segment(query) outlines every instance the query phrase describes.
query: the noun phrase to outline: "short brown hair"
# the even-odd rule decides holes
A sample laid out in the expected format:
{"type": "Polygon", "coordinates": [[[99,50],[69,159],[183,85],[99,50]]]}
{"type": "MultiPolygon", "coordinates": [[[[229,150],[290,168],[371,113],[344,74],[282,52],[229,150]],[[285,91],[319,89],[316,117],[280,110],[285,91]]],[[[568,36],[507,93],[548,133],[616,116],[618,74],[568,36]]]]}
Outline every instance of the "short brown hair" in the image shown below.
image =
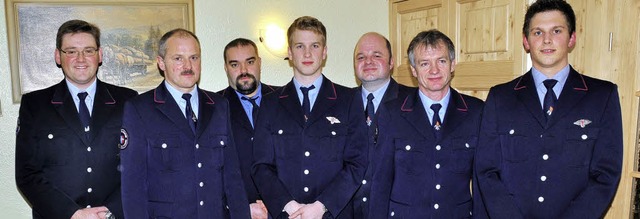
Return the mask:
{"type": "Polygon", "coordinates": [[[93,36],[95,40],[97,47],[100,48],[100,29],[95,25],[82,20],[69,20],[64,23],[59,27],[56,38],[56,48],[61,50],[62,43],[62,39],[65,34],[87,33],[93,36]]]}
{"type": "Polygon", "coordinates": [[[297,30],[302,30],[311,31],[322,36],[322,44],[326,46],[326,29],[324,25],[317,19],[313,17],[309,16],[304,16],[296,19],[290,26],[287,31],[287,35],[289,46],[291,46],[292,42],[292,37],[293,33],[297,30]]]}

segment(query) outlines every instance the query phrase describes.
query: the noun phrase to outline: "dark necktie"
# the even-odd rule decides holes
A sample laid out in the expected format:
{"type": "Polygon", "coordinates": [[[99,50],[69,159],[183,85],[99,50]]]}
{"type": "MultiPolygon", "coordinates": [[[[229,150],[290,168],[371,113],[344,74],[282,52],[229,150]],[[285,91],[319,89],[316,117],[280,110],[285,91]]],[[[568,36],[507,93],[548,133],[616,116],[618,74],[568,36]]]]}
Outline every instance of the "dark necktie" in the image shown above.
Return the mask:
{"type": "Polygon", "coordinates": [[[554,110],[555,104],[557,100],[557,98],[553,89],[553,88],[556,84],[559,81],[552,79],[548,79],[543,82],[544,85],[547,89],[547,91],[544,98],[543,107],[543,111],[545,116],[547,120],[548,121],[550,117],[554,110]]]}
{"type": "Polygon", "coordinates": [[[440,139],[441,135],[441,130],[442,122],[439,115],[439,111],[442,107],[442,105],[437,103],[436,104],[432,104],[430,107],[434,112],[432,124],[433,129],[434,127],[435,133],[437,138],[440,139]]]}
{"type": "Polygon", "coordinates": [[[255,122],[257,121],[258,111],[259,113],[259,107],[257,104],[256,100],[258,97],[251,98],[243,97],[245,96],[241,97],[242,100],[249,101],[252,105],[252,125],[255,126],[255,122]]]}
{"type": "Polygon", "coordinates": [[[367,97],[367,102],[366,106],[365,113],[366,122],[368,126],[371,126],[373,122],[375,114],[375,110],[374,105],[372,100],[375,98],[373,94],[371,92],[367,97]]]}
{"type": "Polygon", "coordinates": [[[305,123],[307,121],[311,111],[309,96],[309,91],[315,88],[314,84],[313,86],[312,84],[311,86],[307,88],[305,87],[300,87],[300,89],[303,94],[303,102],[302,107],[303,107],[305,123]]]}
{"type": "Polygon", "coordinates": [[[85,133],[85,137],[89,138],[90,127],[91,117],[87,106],[85,102],[86,97],[88,96],[88,92],[82,92],[77,94],[79,98],[79,116],[83,129],[85,133]]]}
{"type": "Polygon", "coordinates": [[[196,131],[196,129],[197,119],[193,112],[191,102],[190,104],[190,99],[192,96],[191,94],[187,93],[186,93],[182,95],[182,97],[185,101],[186,99],[186,105],[185,110],[186,118],[188,121],[189,125],[193,132],[194,134],[196,131]]]}

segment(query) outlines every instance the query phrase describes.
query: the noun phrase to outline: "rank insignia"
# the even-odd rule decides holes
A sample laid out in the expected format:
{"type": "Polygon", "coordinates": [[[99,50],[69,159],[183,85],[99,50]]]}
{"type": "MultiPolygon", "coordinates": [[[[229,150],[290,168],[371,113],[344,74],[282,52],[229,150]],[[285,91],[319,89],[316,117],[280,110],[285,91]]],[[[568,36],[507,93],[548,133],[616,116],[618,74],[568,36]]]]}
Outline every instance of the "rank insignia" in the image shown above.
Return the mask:
{"type": "Polygon", "coordinates": [[[340,123],[340,120],[334,117],[329,116],[325,118],[332,124],[340,123]]]}
{"type": "Polygon", "coordinates": [[[576,121],[572,124],[574,124],[581,127],[582,128],[584,128],[591,123],[593,122],[587,119],[581,119],[576,121]]]}
{"type": "Polygon", "coordinates": [[[438,131],[441,129],[441,125],[439,121],[436,121],[436,124],[434,125],[434,129],[438,131]]]}
{"type": "Polygon", "coordinates": [[[120,138],[118,146],[121,150],[127,149],[126,148],[128,145],[129,141],[128,136],[128,132],[123,128],[121,128],[120,138]]]}

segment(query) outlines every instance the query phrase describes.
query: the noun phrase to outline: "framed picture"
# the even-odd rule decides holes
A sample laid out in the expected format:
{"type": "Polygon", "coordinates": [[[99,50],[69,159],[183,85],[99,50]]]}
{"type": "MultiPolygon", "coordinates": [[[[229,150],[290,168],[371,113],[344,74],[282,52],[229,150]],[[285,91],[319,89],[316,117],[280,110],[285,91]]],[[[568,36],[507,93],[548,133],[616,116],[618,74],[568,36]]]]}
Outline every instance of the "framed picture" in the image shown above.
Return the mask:
{"type": "Polygon", "coordinates": [[[54,56],[57,30],[61,24],[69,20],[78,19],[97,25],[101,30],[101,47],[103,51],[103,61],[98,71],[98,78],[103,81],[117,85],[131,88],[141,92],[149,90],[158,85],[163,79],[159,73],[156,62],[157,42],[164,33],[175,28],[182,28],[194,31],[193,0],[5,0],[11,74],[13,101],[19,103],[22,94],[45,88],[60,82],[64,77],[62,69],[57,66],[54,56]]]}

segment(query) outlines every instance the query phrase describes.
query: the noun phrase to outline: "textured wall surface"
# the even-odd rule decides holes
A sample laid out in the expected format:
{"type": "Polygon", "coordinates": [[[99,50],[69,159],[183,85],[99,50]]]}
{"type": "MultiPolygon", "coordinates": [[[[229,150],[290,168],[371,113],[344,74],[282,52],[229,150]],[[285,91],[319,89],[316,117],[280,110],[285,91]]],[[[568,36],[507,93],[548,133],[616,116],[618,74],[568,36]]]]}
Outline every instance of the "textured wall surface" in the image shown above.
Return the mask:
{"type": "MultiPolygon", "coordinates": [[[[384,0],[326,0],[320,1],[308,0],[195,0],[195,13],[196,33],[201,41],[203,53],[203,73],[200,86],[209,90],[216,91],[227,87],[227,81],[223,66],[223,49],[227,42],[238,37],[249,38],[257,43],[262,59],[263,81],[271,84],[282,85],[291,80],[292,72],[288,62],[269,54],[258,41],[259,29],[270,23],[277,23],[285,30],[295,18],[306,15],[314,16],[325,24],[328,34],[328,56],[324,70],[325,75],[335,82],[348,86],[356,86],[356,81],[353,73],[352,56],[354,45],[361,34],[370,31],[376,31],[388,36],[388,2],[384,0]]],[[[14,177],[15,131],[19,105],[13,103],[11,92],[11,77],[8,57],[5,8],[5,4],[0,4],[0,104],[1,108],[0,125],[0,195],[0,218],[30,218],[30,209],[16,188],[14,177]]]]}

